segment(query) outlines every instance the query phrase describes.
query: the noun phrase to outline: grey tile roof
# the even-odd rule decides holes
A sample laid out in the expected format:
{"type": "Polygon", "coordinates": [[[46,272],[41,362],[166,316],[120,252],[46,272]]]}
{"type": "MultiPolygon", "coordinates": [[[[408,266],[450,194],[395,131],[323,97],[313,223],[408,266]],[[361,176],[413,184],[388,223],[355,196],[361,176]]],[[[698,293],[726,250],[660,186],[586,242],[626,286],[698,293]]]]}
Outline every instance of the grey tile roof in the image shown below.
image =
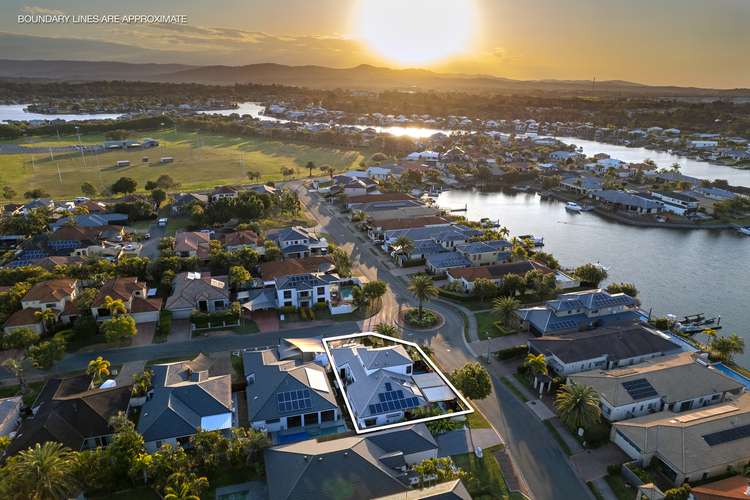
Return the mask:
{"type": "Polygon", "coordinates": [[[247,384],[246,392],[249,422],[272,419],[292,415],[337,409],[338,405],[324,368],[313,362],[302,362],[294,360],[280,360],[274,350],[263,350],[265,351],[243,352],[244,376],[254,375],[254,382],[247,384]],[[277,396],[280,393],[308,389],[311,395],[311,405],[310,409],[288,412],[282,412],[279,407],[277,396]],[[316,389],[311,382],[309,370],[320,373],[325,381],[327,391],[316,389]]]}
{"type": "Polygon", "coordinates": [[[275,283],[278,290],[292,289],[301,290],[311,290],[316,287],[323,286],[340,281],[337,276],[329,274],[318,274],[306,273],[304,274],[284,276],[275,278],[275,283]]]}
{"type": "Polygon", "coordinates": [[[153,393],[142,408],[137,428],[147,442],[194,434],[201,428],[201,418],[232,412],[231,385],[231,377],[227,375],[211,375],[211,360],[202,355],[190,361],[153,365],[153,393]]]}
{"type": "Polygon", "coordinates": [[[481,241],[468,243],[464,244],[456,245],[456,250],[462,253],[469,254],[479,254],[499,251],[500,250],[511,247],[511,244],[505,240],[493,240],[489,241],[481,241]]]}
{"type": "Polygon", "coordinates": [[[470,266],[471,262],[463,255],[457,252],[442,252],[429,255],[426,258],[427,264],[438,269],[445,269],[455,267],[463,267],[470,266]]]}
{"type": "Polygon", "coordinates": [[[483,232],[461,225],[454,225],[452,226],[439,226],[415,228],[390,230],[385,232],[384,235],[386,240],[394,240],[401,236],[404,236],[414,241],[428,239],[432,239],[438,241],[462,241],[476,236],[480,236],[483,232]]]}
{"type": "Polygon", "coordinates": [[[229,300],[230,296],[229,290],[225,282],[218,277],[214,278],[208,273],[189,273],[185,272],[177,275],[173,281],[173,292],[167,299],[165,308],[169,310],[191,308],[195,308],[199,300],[229,300]],[[193,279],[189,278],[193,275],[193,279]]]}
{"type": "Polygon", "coordinates": [[[530,339],[529,344],[534,350],[547,356],[553,355],[565,363],[572,363],[606,356],[610,360],[619,360],[657,353],[672,353],[680,351],[680,347],[657,333],[637,324],[637,326],[609,329],[599,329],[557,336],[550,336],[530,339]]]}

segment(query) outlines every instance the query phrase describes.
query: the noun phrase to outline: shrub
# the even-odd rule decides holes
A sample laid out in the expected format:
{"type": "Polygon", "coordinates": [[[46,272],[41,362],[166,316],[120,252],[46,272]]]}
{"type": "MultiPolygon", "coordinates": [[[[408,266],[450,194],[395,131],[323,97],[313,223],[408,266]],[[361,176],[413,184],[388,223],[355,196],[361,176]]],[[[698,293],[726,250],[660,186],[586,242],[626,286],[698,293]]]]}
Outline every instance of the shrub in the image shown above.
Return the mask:
{"type": "Polygon", "coordinates": [[[617,475],[621,473],[621,465],[619,464],[611,464],[607,466],[607,472],[608,474],[613,476],[617,475]]]}
{"type": "Polygon", "coordinates": [[[320,311],[328,309],[328,305],[324,302],[320,302],[322,303],[317,303],[313,304],[313,309],[316,310],[320,311]]]}
{"type": "Polygon", "coordinates": [[[281,308],[281,312],[284,314],[293,314],[297,312],[297,309],[293,306],[285,306],[281,308]]]}
{"type": "Polygon", "coordinates": [[[423,328],[435,325],[438,321],[438,318],[432,311],[425,309],[423,311],[422,317],[419,317],[419,313],[417,309],[412,309],[406,313],[405,318],[406,322],[411,326],[419,327],[423,328]]]}
{"type": "Polygon", "coordinates": [[[162,310],[160,313],[158,331],[159,336],[165,337],[169,335],[171,331],[172,319],[172,315],[171,311],[166,310],[162,310]]]}

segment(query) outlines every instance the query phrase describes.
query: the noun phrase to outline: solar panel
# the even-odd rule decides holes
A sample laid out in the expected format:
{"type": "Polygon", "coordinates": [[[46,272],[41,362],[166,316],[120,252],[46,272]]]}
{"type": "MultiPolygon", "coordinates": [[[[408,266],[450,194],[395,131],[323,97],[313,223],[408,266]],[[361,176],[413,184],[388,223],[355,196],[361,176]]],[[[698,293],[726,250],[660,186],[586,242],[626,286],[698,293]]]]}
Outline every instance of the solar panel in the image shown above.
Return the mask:
{"type": "Polygon", "coordinates": [[[750,437],[750,424],[708,434],[703,436],[704,439],[709,446],[713,446],[745,438],[750,437]]]}
{"type": "Polygon", "coordinates": [[[278,410],[283,413],[310,409],[312,407],[310,393],[308,389],[291,391],[278,393],[277,397],[278,410]]]}
{"type": "Polygon", "coordinates": [[[653,387],[647,380],[642,378],[630,381],[623,382],[622,385],[628,393],[634,400],[638,400],[653,397],[658,395],[657,391],[653,387]]]}
{"type": "Polygon", "coordinates": [[[392,391],[392,386],[390,382],[386,382],[385,385],[386,392],[387,391],[392,391]]]}
{"type": "Polygon", "coordinates": [[[372,415],[389,412],[403,410],[419,406],[419,399],[415,397],[404,398],[404,394],[402,390],[378,393],[378,395],[380,402],[368,405],[368,409],[372,415]]]}

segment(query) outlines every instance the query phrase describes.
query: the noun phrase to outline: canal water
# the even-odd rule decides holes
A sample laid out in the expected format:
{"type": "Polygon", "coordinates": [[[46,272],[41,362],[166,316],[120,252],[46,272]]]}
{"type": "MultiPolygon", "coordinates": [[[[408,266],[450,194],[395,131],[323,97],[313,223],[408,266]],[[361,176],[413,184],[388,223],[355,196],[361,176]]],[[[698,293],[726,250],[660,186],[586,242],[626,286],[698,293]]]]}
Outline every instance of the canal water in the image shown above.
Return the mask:
{"type": "Polygon", "coordinates": [[[468,207],[467,218],[477,220],[487,217],[509,228],[512,235],[531,234],[544,237],[546,251],[553,253],[564,267],[574,267],[589,262],[599,262],[610,270],[607,282],[633,282],[638,289],[644,310],[652,309],[655,315],[704,313],[708,316],[721,315],[722,333],[736,332],[745,338],[747,345],[746,353],[736,359],[746,366],[750,366],[750,249],[750,238],[733,231],[679,230],[630,226],[607,220],[593,213],[574,214],[565,210],[563,202],[542,200],[537,194],[515,193],[486,193],[456,190],[442,192],[438,199],[439,207],[454,209],[468,207]]]}

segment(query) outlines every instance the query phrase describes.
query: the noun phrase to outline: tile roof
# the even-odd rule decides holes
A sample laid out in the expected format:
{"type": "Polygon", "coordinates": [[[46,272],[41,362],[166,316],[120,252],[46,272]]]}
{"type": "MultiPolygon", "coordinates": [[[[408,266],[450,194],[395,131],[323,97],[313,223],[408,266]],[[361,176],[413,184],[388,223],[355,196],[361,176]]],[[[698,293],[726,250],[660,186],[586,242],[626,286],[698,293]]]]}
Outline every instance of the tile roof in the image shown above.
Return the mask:
{"type": "Polygon", "coordinates": [[[229,300],[230,294],[225,281],[220,277],[211,277],[210,273],[193,273],[185,272],[177,275],[173,281],[173,292],[167,299],[165,308],[170,310],[179,309],[192,308],[196,307],[199,300],[229,300]]]}
{"type": "Polygon", "coordinates": [[[27,308],[16,311],[9,316],[4,325],[6,327],[16,327],[38,325],[42,321],[36,317],[36,313],[43,310],[39,308],[27,308]]]}
{"type": "Polygon", "coordinates": [[[483,278],[495,280],[499,280],[508,274],[525,275],[528,271],[537,270],[545,274],[550,274],[555,272],[546,266],[537,262],[525,260],[527,261],[522,261],[485,266],[475,267],[469,267],[449,270],[448,274],[455,279],[464,279],[471,282],[479,278],[483,278]]]}
{"type": "Polygon", "coordinates": [[[429,255],[426,258],[426,263],[431,266],[437,269],[442,269],[462,267],[471,265],[471,262],[463,255],[457,252],[442,252],[429,255]]]}
{"type": "Polygon", "coordinates": [[[450,221],[438,216],[429,216],[425,217],[403,218],[379,220],[373,223],[373,226],[384,231],[402,229],[418,228],[433,225],[449,225],[450,221]]]}
{"type": "Polygon", "coordinates": [[[280,277],[291,275],[310,273],[327,272],[333,270],[333,259],[328,256],[310,256],[299,259],[288,259],[260,263],[260,274],[262,278],[267,281],[273,280],[280,277]]]}
{"type": "Polygon", "coordinates": [[[48,302],[57,301],[70,296],[76,288],[77,284],[77,280],[65,278],[45,281],[35,284],[23,298],[22,301],[35,301],[48,302]]]}
{"type": "Polygon", "coordinates": [[[139,283],[137,277],[118,277],[105,282],[99,289],[92,303],[92,307],[103,307],[105,297],[109,296],[113,299],[120,299],[127,304],[136,292],[143,291],[146,287],[146,283],[139,283]]]}
{"type": "Polygon", "coordinates": [[[261,239],[258,234],[251,230],[242,230],[223,235],[221,239],[224,246],[251,245],[257,245],[261,239]]]}
{"type": "Polygon", "coordinates": [[[183,252],[187,252],[190,253],[195,252],[198,257],[202,259],[206,259],[209,257],[210,247],[210,236],[208,233],[200,232],[187,232],[178,232],[175,236],[175,252],[179,254],[183,252]]]}

